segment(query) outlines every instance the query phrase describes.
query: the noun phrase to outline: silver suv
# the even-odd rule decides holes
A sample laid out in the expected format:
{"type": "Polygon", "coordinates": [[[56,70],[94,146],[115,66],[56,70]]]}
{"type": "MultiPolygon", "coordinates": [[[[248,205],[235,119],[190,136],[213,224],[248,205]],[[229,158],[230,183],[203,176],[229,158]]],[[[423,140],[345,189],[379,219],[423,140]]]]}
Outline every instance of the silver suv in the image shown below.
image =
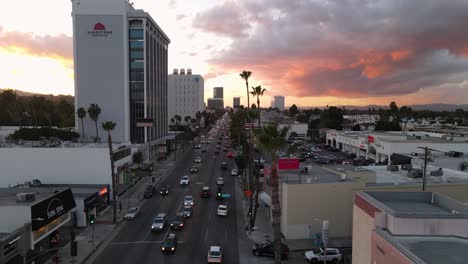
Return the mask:
{"type": "Polygon", "coordinates": [[[152,231],[158,231],[163,230],[167,223],[167,215],[164,213],[159,213],[153,221],[151,228],[152,231]]]}

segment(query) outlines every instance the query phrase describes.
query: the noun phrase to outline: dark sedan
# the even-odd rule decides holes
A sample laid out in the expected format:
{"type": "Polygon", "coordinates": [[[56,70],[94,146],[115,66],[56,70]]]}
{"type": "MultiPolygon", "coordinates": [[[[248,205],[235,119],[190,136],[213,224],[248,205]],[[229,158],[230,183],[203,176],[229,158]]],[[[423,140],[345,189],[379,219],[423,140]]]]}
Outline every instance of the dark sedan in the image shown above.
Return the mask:
{"type": "Polygon", "coordinates": [[[177,239],[175,234],[171,233],[163,240],[161,247],[161,251],[164,253],[173,253],[176,251],[177,245],[177,239]]]}
{"type": "Polygon", "coordinates": [[[178,214],[171,220],[170,224],[170,228],[173,230],[180,230],[184,228],[184,218],[182,214],[178,214]]]}

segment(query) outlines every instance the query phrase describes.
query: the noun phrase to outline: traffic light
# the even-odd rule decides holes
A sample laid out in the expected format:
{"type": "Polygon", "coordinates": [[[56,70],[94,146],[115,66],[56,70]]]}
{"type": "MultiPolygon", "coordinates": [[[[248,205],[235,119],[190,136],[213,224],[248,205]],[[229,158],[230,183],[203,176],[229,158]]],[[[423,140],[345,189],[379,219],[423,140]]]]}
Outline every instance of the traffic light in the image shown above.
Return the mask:
{"type": "Polygon", "coordinates": [[[90,214],[89,217],[89,221],[91,225],[93,225],[95,221],[95,215],[94,214],[90,214]]]}

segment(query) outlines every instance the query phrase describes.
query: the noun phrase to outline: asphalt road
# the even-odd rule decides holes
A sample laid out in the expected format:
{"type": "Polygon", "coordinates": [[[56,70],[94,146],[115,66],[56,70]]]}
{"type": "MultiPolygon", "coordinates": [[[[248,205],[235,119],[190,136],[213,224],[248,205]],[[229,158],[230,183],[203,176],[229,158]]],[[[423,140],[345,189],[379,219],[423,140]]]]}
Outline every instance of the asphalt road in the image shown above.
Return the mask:
{"type": "Polygon", "coordinates": [[[96,258],[94,263],[98,264],[161,263],[207,263],[207,253],[209,246],[217,245],[223,247],[223,263],[239,263],[234,184],[235,177],[230,176],[231,169],[234,164],[233,160],[227,158],[226,153],[220,150],[220,154],[214,154],[215,142],[209,145],[201,145],[206,148],[208,152],[202,153],[198,150],[190,150],[177,162],[173,171],[162,183],[171,185],[169,196],[159,196],[159,191],[142,206],[140,215],[134,220],[129,220],[126,224],[108,245],[96,258]],[[167,213],[170,220],[181,208],[185,195],[193,195],[195,201],[192,218],[187,219],[183,230],[170,230],[167,226],[161,233],[152,233],[150,229],[153,218],[159,213],[167,213]],[[176,233],[179,242],[176,253],[167,255],[162,253],[160,249],[162,241],[168,233],[176,233]],[[191,181],[189,186],[179,186],[180,176],[189,174],[194,160],[197,156],[203,157],[198,173],[191,174],[191,181]],[[223,177],[225,182],[223,191],[232,195],[223,201],[215,201],[216,177],[223,177]],[[217,217],[217,206],[222,203],[228,205],[228,217],[217,217]],[[210,186],[213,195],[209,198],[201,198],[200,194],[202,186],[210,186]],[[220,170],[221,161],[226,161],[228,165],[228,170],[220,170]]]}

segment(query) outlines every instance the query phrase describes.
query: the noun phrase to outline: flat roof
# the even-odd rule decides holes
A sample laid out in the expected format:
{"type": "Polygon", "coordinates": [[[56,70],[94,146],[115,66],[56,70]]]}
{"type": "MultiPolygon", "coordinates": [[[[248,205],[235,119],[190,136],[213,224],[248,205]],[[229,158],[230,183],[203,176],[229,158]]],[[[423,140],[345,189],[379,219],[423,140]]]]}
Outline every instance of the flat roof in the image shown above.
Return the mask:
{"type": "Polygon", "coordinates": [[[298,183],[305,184],[331,183],[338,182],[353,182],[357,180],[348,177],[344,180],[341,179],[341,174],[328,170],[316,165],[310,165],[312,170],[308,170],[308,173],[301,173],[305,166],[298,170],[278,170],[279,176],[281,181],[285,183],[298,184],[298,183]]]}
{"type": "Polygon", "coordinates": [[[377,234],[378,233],[397,248],[411,260],[415,263],[437,264],[442,263],[463,264],[467,263],[468,255],[468,239],[454,236],[396,236],[389,233],[388,231],[380,229],[376,229],[377,234]]]}
{"type": "Polygon", "coordinates": [[[86,185],[80,184],[72,185],[48,184],[44,184],[39,187],[30,187],[20,186],[9,188],[0,188],[0,206],[30,206],[34,204],[50,197],[54,194],[55,190],[60,192],[70,187],[75,198],[76,197],[87,197],[105,187],[107,185],[86,185]],[[16,193],[35,193],[35,200],[31,202],[16,202],[16,193]]]}
{"type": "MultiPolygon", "coordinates": [[[[376,173],[376,180],[375,184],[380,185],[387,185],[391,184],[395,185],[404,184],[411,184],[422,185],[422,178],[412,178],[407,176],[408,171],[402,170],[400,165],[398,171],[388,171],[386,166],[364,166],[359,168],[363,170],[367,170],[372,171],[376,173]]],[[[462,182],[468,182],[468,173],[445,168],[442,168],[443,174],[442,176],[431,176],[430,173],[439,169],[441,167],[436,167],[431,165],[427,165],[426,180],[426,184],[442,184],[462,182]]],[[[418,169],[424,169],[419,165],[413,165],[413,168],[418,169]]]]}
{"type": "MultiPolygon", "coordinates": [[[[4,143],[2,148],[49,148],[47,149],[54,148],[56,149],[61,148],[108,148],[108,144],[103,142],[99,143],[91,143],[89,142],[77,143],[69,141],[66,141],[57,145],[50,144],[46,143],[45,145],[40,141],[19,141],[16,143],[4,143]]],[[[118,143],[120,142],[113,142],[113,148],[115,153],[121,146],[123,150],[124,149],[131,146],[131,142],[118,143]]]]}
{"type": "Polygon", "coordinates": [[[380,191],[364,191],[358,194],[377,207],[391,215],[402,218],[468,218],[468,207],[464,204],[435,192],[402,192],[380,191]]]}

